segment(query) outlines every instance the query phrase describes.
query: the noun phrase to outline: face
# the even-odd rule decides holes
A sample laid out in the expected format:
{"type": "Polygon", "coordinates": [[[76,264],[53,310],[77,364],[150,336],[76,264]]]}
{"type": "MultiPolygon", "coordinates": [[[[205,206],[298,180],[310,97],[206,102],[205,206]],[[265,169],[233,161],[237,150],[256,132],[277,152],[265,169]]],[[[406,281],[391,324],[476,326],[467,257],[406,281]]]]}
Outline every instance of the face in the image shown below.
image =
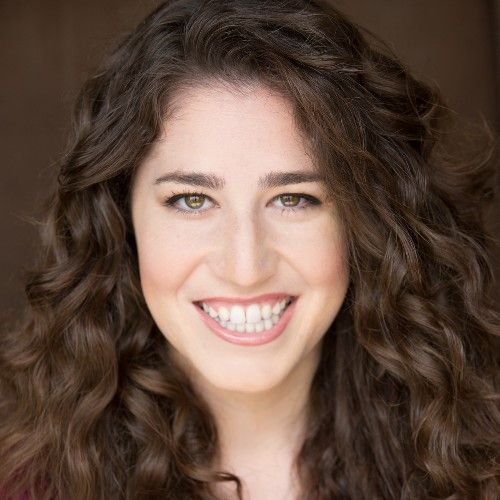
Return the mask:
{"type": "MultiPolygon", "coordinates": [[[[309,157],[293,121],[289,102],[260,87],[244,95],[220,87],[192,89],[180,97],[178,110],[164,125],[163,133],[137,171],[132,187],[131,210],[137,246],[142,291],[153,319],[172,347],[174,355],[198,379],[224,391],[257,392],[275,388],[296,373],[313,369],[318,360],[322,338],[337,314],[345,297],[349,280],[345,246],[339,221],[321,180],[314,180],[313,160],[309,157]],[[216,311],[227,298],[241,302],[274,293],[297,297],[290,307],[285,328],[273,340],[255,345],[233,343],[216,334],[202,316],[209,317],[196,303],[216,297],[223,300],[213,304],[216,311]],[[178,174],[208,174],[220,178],[222,185],[201,186],[179,181],[178,174]],[[293,176],[282,178],[279,173],[304,173],[305,182],[295,183],[293,176]],[[280,181],[277,185],[264,182],[273,175],[280,181]]],[[[228,331],[235,336],[256,334],[228,331]]],[[[263,303],[278,301],[263,297],[263,303]]]]}

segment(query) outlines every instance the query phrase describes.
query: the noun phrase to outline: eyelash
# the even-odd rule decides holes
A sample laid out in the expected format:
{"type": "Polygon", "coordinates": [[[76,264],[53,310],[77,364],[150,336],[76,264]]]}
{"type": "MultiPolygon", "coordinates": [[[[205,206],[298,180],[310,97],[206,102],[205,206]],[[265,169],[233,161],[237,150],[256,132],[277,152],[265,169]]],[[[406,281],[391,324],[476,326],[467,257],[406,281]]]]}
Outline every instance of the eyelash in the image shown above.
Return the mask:
{"type": "MultiPolygon", "coordinates": [[[[166,199],[162,204],[178,212],[188,216],[199,216],[208,209],[194,209],[187,210],[177,207],[175,204],[178,200],[190,196],[200,196],[204,198],[211,199],[208,195],[200,192],[191,192],[185,191],[181,193],[172,192],[172,196],[166,199]]],[[[282,208],[281,213],[282,215],[312,208],[322,204],[319,200],[313,196],[302,193],[283,193],[272,199],[278,199],[282,196],[293,195],[307,200],[307,204],[302,207],[288,207],[282,208]]]]}

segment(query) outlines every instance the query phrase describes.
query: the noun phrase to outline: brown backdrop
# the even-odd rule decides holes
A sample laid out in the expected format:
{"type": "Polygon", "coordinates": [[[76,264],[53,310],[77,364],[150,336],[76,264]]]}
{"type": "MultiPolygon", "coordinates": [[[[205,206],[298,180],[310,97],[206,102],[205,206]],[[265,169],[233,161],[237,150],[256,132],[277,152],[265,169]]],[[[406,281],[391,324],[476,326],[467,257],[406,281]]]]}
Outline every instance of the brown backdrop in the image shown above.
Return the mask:
{"type": "MultiPolygon", "coordinates": [[[[38,215],[41,204],[53,182],[56,161],[64,147],[70,120],[70,112],[76,93],[88,73],[117,38],[131,28],[159,2],[154,0],[0,0],[0,146],[2,152],[0,174],[0,227],[2,236],[0,247],[0,313],[15,316],[24,302],[21,269],[32,262],[37,249],[36,228],[26,222],[27,218],[38,215]]],[[[498,2],[494,0],[439,0],[335,0],[335,4],[356,21],[382,36],[419,76],[438,83],[454,108],[463,116],[475,120],[484,117],[498,133],[500,124],[498,82],[497,54],[499,40],[495,38],[495,21],[499,16],[498,2]]]]}

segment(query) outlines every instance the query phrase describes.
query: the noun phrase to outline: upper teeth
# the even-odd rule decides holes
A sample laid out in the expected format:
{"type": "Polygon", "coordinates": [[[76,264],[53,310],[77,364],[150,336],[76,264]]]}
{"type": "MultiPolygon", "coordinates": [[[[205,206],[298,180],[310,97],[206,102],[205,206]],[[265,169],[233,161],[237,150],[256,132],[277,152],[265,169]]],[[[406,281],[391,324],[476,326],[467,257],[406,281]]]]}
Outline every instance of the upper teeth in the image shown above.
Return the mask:
{"type": "Polygon", "coordinates": [[[254,303],[247,306],[238,305],[228,306],[229,307],[221,306],[216,309],[202,302],[201,304],[205,312],[206,312],[213,318],[217,317],[222,321],[228,321],[234,324],[251,323],[257,323],[263,320],[270,319],[272,315],[279,315],[285,308],[292,299],[289,297],[283,299],[272,306],[268,303],[259,305],[259,304],[254,303]]]}

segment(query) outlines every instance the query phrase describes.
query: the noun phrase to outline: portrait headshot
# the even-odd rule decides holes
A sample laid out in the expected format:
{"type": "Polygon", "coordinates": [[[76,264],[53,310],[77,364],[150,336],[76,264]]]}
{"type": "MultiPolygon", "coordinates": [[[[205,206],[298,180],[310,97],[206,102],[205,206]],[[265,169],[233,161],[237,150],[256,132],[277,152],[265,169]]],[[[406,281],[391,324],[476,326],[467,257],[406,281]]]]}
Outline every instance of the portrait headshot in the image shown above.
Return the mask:
{"type": "Polygon", "coordinates": [[[7,77],[3,102],[13,121],[5,124],[4,207],[5,266],[0,341],[0,500],[497,500],[500,495],[500,419],[498,363],[500,327],[499,242],[498,69],[495,65],[495,2],[430,2],[303,0],[206,0],[49,2],[45,7],[2,5],[6,59],[33,76],[17,89],[7,77]],[[464,53],[457,66],[440,64],[464,39],[464,53]],[[488,37],[461,36],[465,30],[487,33],[488,37]],[[468,81],[452,70],[460,65],[468,81]],[[35,61],[30,69],[23,50],[35,61]],[[25,177],[34,190],[22,189],[25,177]],[[40,33],[37,41],[23,33],[40,33]],[[19,166],[9,161],[19,154],[19,166]]]}

